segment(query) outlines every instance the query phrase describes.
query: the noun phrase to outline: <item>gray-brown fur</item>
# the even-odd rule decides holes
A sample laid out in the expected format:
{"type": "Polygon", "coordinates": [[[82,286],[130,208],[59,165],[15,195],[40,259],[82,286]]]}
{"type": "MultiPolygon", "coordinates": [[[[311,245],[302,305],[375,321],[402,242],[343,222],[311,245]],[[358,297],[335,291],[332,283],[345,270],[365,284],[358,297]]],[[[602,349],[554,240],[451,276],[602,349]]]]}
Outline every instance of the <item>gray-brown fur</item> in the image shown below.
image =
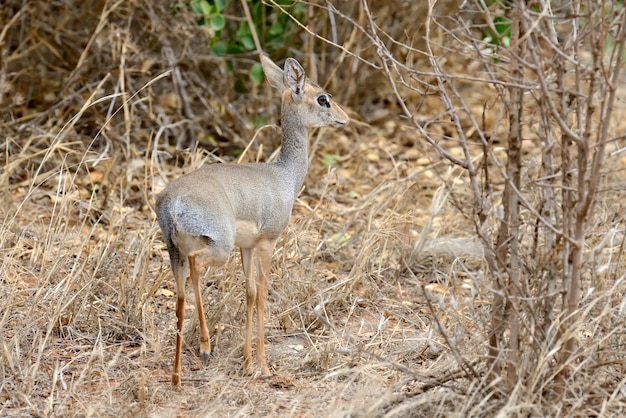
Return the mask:
{"type": "Polygon", "coordinates": [[[293,204],[306,176],[308,157],[308,128],[316,126],[343,126],[350,120],[340,107],[319,86],[306,81],[304,71],[297,61],[291,58],[287,59],[284,72],[263,54],[261,61],[267,78],[271,85],[282,92],[282,119],[283,139],[278,161],[267,163],[233,164],[214,164],[205,166],[174,181],[157,197],[156,213],[168,250],[177,286],[177,343],[172,383],[179,386],[182,375],[181,357],[182,341],[181,335],[184,316],[184,280],[188,270],[194,288],[200,323],[200,354],[206,361],[210,353],[210,341],[199,291],[199,276],[204,267],[223,265],[236,245],[241,249],[243,267],[247,280],[247,301],[244,352],[244,370],[253,372],[251,355],[252,315],[255,305],[257,309],[257,363],[263,375],[270,375],[265,358],[263,326],[268,274],[275,243],[289,222],[293,204]],[[256,249],[258,260],[258,276],[255,280],[252,259],[256,249]]]}

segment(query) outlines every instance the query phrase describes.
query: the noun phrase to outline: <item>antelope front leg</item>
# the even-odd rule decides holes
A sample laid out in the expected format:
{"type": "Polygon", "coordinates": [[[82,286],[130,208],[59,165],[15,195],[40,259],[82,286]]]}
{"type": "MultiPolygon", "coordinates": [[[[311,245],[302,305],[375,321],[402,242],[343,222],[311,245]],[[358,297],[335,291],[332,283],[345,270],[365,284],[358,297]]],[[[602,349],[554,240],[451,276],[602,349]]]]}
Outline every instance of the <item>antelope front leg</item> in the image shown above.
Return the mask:
{"type": "Polygon", "coordinates": [[[267,365],[265,350],[264,332],[265,312],[265,308],[268,292],[268,279],[275,242],[271,241],[264,241],[257,246],[257,255],[259,262],[258,271],[258,282],[257,309],[257,363],[261,370],[262,376],[270,376],[271,374],[267,365]]]}
{"type": "Polygon", "coordinates": [[[252,347],[251,343],[252,337],[252,330],[253,312],[257,297],[257,288],[254,276],[254,269],[252,263],[252,258],[254,249],[250,248],[241,248],[241,255],[244,274],[246,278],[246,316],[244,340],[243,353],[243,363],[242,368],[245,373],[254,373],[254,368],[252,362],[252,347]]]}

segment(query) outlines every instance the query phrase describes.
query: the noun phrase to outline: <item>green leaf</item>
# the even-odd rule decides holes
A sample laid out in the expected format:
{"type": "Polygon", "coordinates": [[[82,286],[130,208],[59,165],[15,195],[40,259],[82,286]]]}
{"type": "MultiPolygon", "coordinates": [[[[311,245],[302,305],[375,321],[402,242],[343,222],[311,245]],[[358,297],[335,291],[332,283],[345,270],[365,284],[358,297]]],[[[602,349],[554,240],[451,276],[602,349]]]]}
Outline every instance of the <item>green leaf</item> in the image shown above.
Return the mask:
{"type": "Polygon", "coordinates": [[[242,22],[239,27],[237,35],[240,37],[247,36],[245,35],[250,35],[251,33],[249,26],[247,22],[242,22]]]}
{"type": "Polygon", "coordinates": [[[303,16],[305,15],[307,11],[307,7],[305,3],[296,3],[294,6],[293,12],[293,16],[298,17],[298,20],[303,20],[298,16],[303,16]]]}
{"type": "Polygon", "coordinates": [[[255,47],[253,39],[251,36],[245,36],[241,37],[241,42],[245,50],[254,50],[255,47]]]}
{"type": "Polygon", "coordinates": [[[219,55],[224,55],[226,54],[227,46],[225,42],[216,42],[211,48],[211,52],[216,55],[221,56],[219,55]]]}
{"type": "Polygon", "coordinates": [[[239,54],[245,52],[241,46],[237,43],[235,42],[231,42],[227,45],[226,54],[232,55],[239,54]]]}
{"type": "Polygon", "coordinates": [[[201,12],[204,15],[209,15],[213,12],[213,8],[206,0],[202,0],[198,3],[200,4],[201,12]]]}
{"type": "Polygon", "coordinates": [[[495,29],[499,35],[505,35],[509,33],[511,29],[512,25],[511,21],[505,17],[499,16],[493,19],[495,29]]]}
{"type": "Polygon", "coordinates": [[[190,4],[191,7],[194,12],[198,14],[203,14],[202,7],[200,4],[200,1],[192,1],[190,4]]]}
{"type": "Polygon", "coordinates": [[[222,11],[225,9],[226,5],[226,0],[215,0],[215,4],[217,8],[217,10],[221,12],[222,11]]]}
{"type": "Polygon", "coordinates": [[[210,24],[213,29],[217,31],[223,29],[225,25],[225,21],[224,17],[220,14],[215,14],[217,15],[212,16],[210,20],[210,24]]]}
{"type": "Polygon", "coordinates": [[[262,67],[259,63],[255,63],[251,68],[249,73],[249,77],[252,82],[257,85],[260,85],[263,80],[263,71],[262,67]]]}
{"type": "Polygon", "coordinates": [[[263,9],[265,6],[261,1],[254,3],[252,6],[251,13],[253,22],[257,23],[261,22],[263,15],[263,9]]]}
{"type": "Polygon", "coordinates": [[[326,154],[322,159],[322,166],[327,168],[330,167],[336,166],[339,159],[340,159],[340,155],[334,154],[326,154]]]}
{"type": "Polygon", "coordinates": [[[270,36],[276,37],[282,35],[284,32],[285,28],[281,22],[277,21],[270,26],[269,32],[270,36]]]}
{"type": "Polygon", "coordinates": [[[256,115],[253,119],[253,125],[258,128],[259,127],[266,125],[268,123],[266,118],[265,117],[260,115],[256,115]]]}

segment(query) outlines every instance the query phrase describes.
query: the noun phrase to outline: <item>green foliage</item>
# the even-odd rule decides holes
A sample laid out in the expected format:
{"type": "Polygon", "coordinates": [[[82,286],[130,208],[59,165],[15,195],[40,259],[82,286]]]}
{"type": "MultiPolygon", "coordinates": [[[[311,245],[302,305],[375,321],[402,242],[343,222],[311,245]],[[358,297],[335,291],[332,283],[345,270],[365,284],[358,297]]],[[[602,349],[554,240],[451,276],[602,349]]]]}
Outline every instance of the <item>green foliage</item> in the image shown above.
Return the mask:
{"type": "Polygon", "coordinates": [[[486,10],[489,10],[491,15],[493,15],[493,29],[491,26],[487,26],[483,31],[483,40],[484,40],[495,46],[510,46],[511,29],[512,25],[511,21],[509,17],[511,2],[510,0],[485,0],[480,2],[481,7],[486,10]]]}
{"type": "Polygon", "coordinates": [[[250,80],[255,84],[259,85],[263,80],[263,70],[261,64],[257,63],[255,63],[251,68],[250,72],[249,73],[250,80]]]}
{"type": "Polygon", "coordinates": [[[331,167],[333,167],[337,165],[339,160],[342,156],[335,154],[327,154],[323,156],[322,161],[322,166],[326,168],[331,167]]]}
{"type": "MultiPolygon", "coordinates": [[[[209,1],[205,0],[191,0],[189,5],[195,13],[201,16],[198,22],[201,25],[207,25],[217,32],[221,31],[225,25],[225,19],[223,15],[227,0],[213,0],[209,1]]],[[[179,7],[184,4],[178,3],[179,7]]]]}
{"type": "Polygon", "coordinates": [[[504,16],[496,16],[493,21],[494,21],[495,32],[488,28],[489,35],[491,39],[491,43],[498,45],[502,45],[508,47],[510,46],[511,28],[511,22],[509,18],[504,16]]]}
{"type": "Polygon", "coordinates": [[[253,125],[257,128],[264,126],[268,124],[268,121],[266,117],[262,115],[255,115],[253,118],[253,125]]]}
{"type": "MultiPolygon", "coordinates": [[[[190,8],[195,14],[199,15],[198,24],[210,28],[213,34],[209,42],[209,49],[212,54],[220,56],[234,56],[255,50],[253,33],[243,11],[239,0],[190,0],[186,2],[176,3],[175,10],[190,8]]],[[[268,6],[261,0],[246,0],[249,8],[253,25],[262,47],[267,52],[283,48],[292,45],[299,28],[289,15],[285,14],[279,9],[268,6]]],[[[305,4],[291,0],[277,0],[276,3],[282,6],[293,16],[301,22],[306,12],[305,4]]],[[[263,73],[260,65],[254,65],[251,69],[249,75],[250,81],[258,85],[263,81],[263,73]]]]}

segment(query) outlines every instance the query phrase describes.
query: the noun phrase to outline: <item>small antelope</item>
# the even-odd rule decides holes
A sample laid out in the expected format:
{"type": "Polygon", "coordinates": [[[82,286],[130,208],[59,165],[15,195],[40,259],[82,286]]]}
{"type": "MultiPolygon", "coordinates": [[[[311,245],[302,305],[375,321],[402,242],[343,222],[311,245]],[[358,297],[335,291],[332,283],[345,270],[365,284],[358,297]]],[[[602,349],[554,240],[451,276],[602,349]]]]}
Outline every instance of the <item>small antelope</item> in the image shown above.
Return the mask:
{"type": "Polygon", "coordinates": [[[271,375],[266,360],[264,340],[264,313],[268,290],[268,278],[274,246],[289,222],[294,201],[304,182],[308,164],[308,128],[323,126],[341,127],[349,123],[348,116],[323,89],[306,79],[304,70],[294,58],[288,58],[282,70],[265,55],[261,55],[261,62],[268,82],[282,93],[282,146],[277,160],[269,163],[225,164],[211,164],[178,178],[166,187],[156,200],[156,213],[167,247],[176,284],[177,301],[176,306],[177,324],[176,349],[172,379],[173,386],[180,385],[182,374],[181,354],[185,299],[185,278],[188,270],[193,286],[200,327],[200,355],[204,362],[208,361],[211,350],[210,336],[205,320],[199,281],[201,273],[206,268],[225,264],[235,246],[240,248],[243,270],[246,280],[246,319],[243,352],[243,370],[248,373],[254,373],[252,361],[252,318],[255,305],[257,310],[257,345],[256,362],[263,376],[271,375]],[[256,248],[258,279],[254,278],[253,253],[256,248]]]}

